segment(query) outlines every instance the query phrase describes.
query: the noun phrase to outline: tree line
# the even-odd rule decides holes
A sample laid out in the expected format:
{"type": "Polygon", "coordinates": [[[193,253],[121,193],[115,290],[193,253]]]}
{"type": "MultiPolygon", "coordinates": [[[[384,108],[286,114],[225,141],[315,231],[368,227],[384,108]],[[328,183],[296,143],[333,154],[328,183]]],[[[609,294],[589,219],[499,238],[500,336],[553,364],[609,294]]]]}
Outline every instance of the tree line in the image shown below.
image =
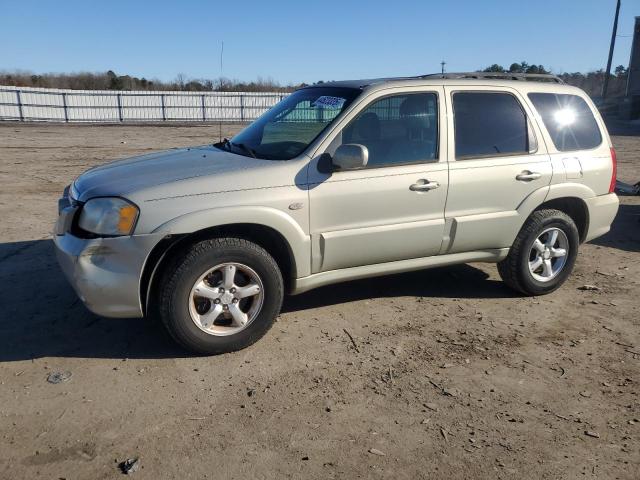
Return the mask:
{"type": "MultiPolygon", "coordinates": [[[[568,72],[557,74],[565,83],[583,89],[586,93],[592,97],[597,97],[601,96],[604,82],[606,74],[602,68],[588,73],[577,72],[569,73],[568,72]]],[[[485,72],[510,73],[545,74],[553,73],[541,65],[530,64],[523,61],[519,63],[512,63],[508,69],[498,64],[494,64],[481,70],[485,72]]],[[[625,95],[628,72],[626,67],[619,65],[614,69],[614,73],[609,75],[609,81],[607,97],[619,97],[625,95]]]]}
{"type": "MultiPolygon", "coordinates": [[[[57,73],[35,74],[28,72],[0,72],[0,85],[88,90],[129,90],[194,91],[198,92],[213,91],[240,91],[253,92],[270,91],[289,92],[306,85],[305,83],[284,85],[269,78],[261,78],[248,82],[225,78],[211,79],[192,79],[181,73],[172,81],[163,81],[127,75],[119,75],[110,70],[103,73],[57,73]]],[[[606,73],[601,69],[586,73],[578,72],[557,74],[560,78],[568,84],[580,87],[593,97],[600,97],[606,73]]],[[[544,66],[523,62],[513,63],[507,68],[496,63],[478,71],[489,72],[551,74],[544,66]]],[[[618,65],[609,78],[608,97],[624,96],[628,71],[623,65],[618,65]]]]}
{"type": "Polygon", "coordinates": [[[178,74],[173,81],[164,81],[128,75],[118,75],[113,70],[102,73],[83,72],[77,73],[54,73],[36,74],[29,72],[16,71],[12,72],[0,72],[0,85],[22,87],[71,89],[78,90],[165,91],[192,91],[196,92],[217,91],[239,91],[250,92],[271,91],[290,91],[305,85],[283,85],[269,78],[259,78],[254,81],[247,82],[225,78],[211,79],[192,79],[183,74],[178,74]]]}

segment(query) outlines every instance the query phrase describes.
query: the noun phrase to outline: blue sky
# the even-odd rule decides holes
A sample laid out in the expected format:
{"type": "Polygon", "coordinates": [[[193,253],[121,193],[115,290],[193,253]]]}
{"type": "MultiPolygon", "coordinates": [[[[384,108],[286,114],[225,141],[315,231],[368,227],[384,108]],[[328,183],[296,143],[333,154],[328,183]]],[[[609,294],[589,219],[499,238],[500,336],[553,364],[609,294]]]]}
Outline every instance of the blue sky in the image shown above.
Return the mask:
{"type": "MultiPolygon", "coordinates": [[[[220,76],[220,44],[225,40],[223,75],[230,78],[251,81],[259,76],[285,83],[294,82],[407,75],[439,71],[442,58],[448,71],[474,70],[496,62],[505,65],[521,60],[544,65],[556,72],[593,70],[606,66],[615,0],[501,0],[379,1],[375,0],[265,1],[135,1],[111,0],[107,2],[73,1],[0,0],[0,70],[22,69],[37,72],[104,71],[111,69],[119,73],[170,80],[180,73],[193,78],[215,78],[220,76]]],[[[640,15],[640,0],[623,0],[614,63],[628,65],[634,15],[640,15]]]]}

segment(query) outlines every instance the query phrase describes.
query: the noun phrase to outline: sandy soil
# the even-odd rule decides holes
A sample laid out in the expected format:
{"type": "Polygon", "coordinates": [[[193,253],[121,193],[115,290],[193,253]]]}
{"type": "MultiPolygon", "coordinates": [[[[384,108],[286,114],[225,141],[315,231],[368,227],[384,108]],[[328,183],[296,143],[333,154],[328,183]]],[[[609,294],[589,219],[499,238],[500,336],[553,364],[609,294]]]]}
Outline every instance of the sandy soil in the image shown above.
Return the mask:
{"type": "MultiPolygon", "coordinates": [[[[141,460],[134,478],[220,478],[255,479],[280,478],[507,479],[640,478],[640,197],[625,197],[611,233],[581,248],[575,272],[564,287],[547,297],[521,298],[503,286],[493,265],[464,265],[327,287],[285,300],[284,310],[271,332],[254,346],[238,353],[206,358],[189,356],[175,347],[152,320],[111,320],[94,317],[78,301],[55,264],[49,235],[56,213],[56,201],[65,185],[89,166],[146,151],[211,142],[219,137],[218,126],[68,126],[1,124],[0,139],[0,479],[103,479],[120,477],[119,462],[136,456],[141,460]],[[52,385],[46,379],[53,372],[71,372],[69,381],[52,385]],[[597,285],[597,292],[577,289],[585,284],[597,285]]],[[[640,180],[640,136],[613,137],[619,156],[619,178],[631,183],[640,180]]]]}

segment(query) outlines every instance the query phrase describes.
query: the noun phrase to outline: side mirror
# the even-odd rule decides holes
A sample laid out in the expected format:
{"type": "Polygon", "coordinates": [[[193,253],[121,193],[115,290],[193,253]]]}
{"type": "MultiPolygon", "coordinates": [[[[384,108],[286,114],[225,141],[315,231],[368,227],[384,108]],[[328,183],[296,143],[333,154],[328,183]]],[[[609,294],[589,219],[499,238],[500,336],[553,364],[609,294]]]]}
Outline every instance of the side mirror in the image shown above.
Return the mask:
{"type": "Polygon", "coordinates": [[[368,162],[369,153],[366,146],[358,144],[343,144],[336,149],[332,159],[332,164],[336,170],[349,170],[361,168],[366,166],[368,162]]]}

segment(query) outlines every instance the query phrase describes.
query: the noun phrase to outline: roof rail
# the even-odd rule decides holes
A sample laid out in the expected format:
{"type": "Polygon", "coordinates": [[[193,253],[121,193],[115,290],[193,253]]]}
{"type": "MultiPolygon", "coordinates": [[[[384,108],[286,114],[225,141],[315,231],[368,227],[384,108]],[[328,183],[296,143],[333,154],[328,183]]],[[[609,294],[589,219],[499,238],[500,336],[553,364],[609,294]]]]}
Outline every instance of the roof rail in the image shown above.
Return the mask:
{"type": "Polygon", "coordinates": [[[522,73],[500,72],[461,72],[459,73],[443,73],[427,74],[416,77],[419,78],[431,78],[454,79],[499,79],[508,80],[531,81],[551,82],[555,83],[564,84],[565,82],[557,76],[552,74],[538,74],[522,73]]]}

